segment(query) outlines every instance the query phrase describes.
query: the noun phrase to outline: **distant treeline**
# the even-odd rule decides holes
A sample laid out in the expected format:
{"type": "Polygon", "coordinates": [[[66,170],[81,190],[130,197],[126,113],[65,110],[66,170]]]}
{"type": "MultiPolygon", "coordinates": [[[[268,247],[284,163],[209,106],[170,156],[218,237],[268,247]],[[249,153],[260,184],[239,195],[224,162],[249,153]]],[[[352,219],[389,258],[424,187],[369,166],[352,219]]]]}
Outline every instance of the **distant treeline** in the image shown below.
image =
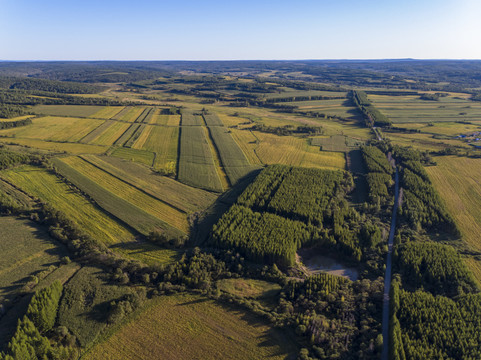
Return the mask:
{"type": "Polygon", "coordinates": [[[37,91],[42,91],[56,93],[86,94],[93,94],[101,91],[105,88],[97,86],[75,82],[59,81],[22,77],[0,77],[0,89],[20,90],[37,91]]]}

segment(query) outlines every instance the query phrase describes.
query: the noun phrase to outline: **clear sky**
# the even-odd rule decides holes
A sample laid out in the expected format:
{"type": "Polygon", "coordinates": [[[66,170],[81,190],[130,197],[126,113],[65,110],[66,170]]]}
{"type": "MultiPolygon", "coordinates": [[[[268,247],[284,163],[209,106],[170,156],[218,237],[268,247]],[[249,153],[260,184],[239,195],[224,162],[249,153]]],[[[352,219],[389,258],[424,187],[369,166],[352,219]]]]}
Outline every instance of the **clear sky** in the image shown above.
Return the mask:
{"type": "Polygon", "coordinates": [[[350,59],[417,58],[481,59],[481,0],[255,0],[232,1],[206,0],[118,0],[0,0],[0,60],[221,60],[244,59],[350,59]]]}

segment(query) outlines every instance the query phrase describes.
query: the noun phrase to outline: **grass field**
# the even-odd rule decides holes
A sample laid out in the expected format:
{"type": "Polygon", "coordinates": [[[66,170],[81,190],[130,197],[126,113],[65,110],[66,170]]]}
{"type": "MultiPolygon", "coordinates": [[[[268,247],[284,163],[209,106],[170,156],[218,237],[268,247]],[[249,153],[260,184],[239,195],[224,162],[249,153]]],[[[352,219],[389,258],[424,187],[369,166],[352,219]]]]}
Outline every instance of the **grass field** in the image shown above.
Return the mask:
{"type": "Polygon", "coordinates": [[[428,101],[419,99],[419,96],[396,96],[374,95],[367,96],[379,110],[390,118],[395,123],[415,123],[467,121],[474,121],[481,120],[481,103],[474,102],[464,99],[457,99],[455,95],[442,98],[438,101],[428,101]]]}
{"type": "Polygon", "coordinates": [[[137,162],[149,166],[153,165],[155,154],[149,151],[126,148],[121,147],[119,148],[115,148],[111,155],[122,159],[137,162]]]}
{"type": "Polygon", "coordinates": [[[358,118],[358,114],[355,107],[350,104],[348,100],[344,99],[335,99],[331,100],[319,100],[309,101],[289,102],[284,104],[296,106],[302,111],[317,112],[324,114],[328,116],[336,116],[347,119],[352,118],[358,118]]]}
{"type": "Polygon", "coordinates": [[[223,123],[216,113],[211,112],[209,113],[205,113],[202,115],[207,126],[221,126],[225,125],[223,123]]]}
{"type": "Polygon", "coordinates": [[[0,303],[3,307],[0,316],[0,350],[12,336],[17,324],[18,318],[22,317],[26,312],[32,291],[46,286],[58,278],[66,280],[71,274],[72,267],[59,266],[61,257],[69,255],[67,249],[61,244],[50,238],[44,229],[38,227],[32,221],[10,217],[0,217],[1,236],[0,247],[0,293],[0,303]],[[33,288],[27,286],[30,276],[36,276],[39,281],[33,288]]]}
{"type": "Polygon", "coordinates": [[[101,111],[105,108],[104,106],[88,105],[36,105],[32,107],[32,112],[37,114],[57,116],[87,117],[91,116],[96,113],[101,111]]]}
{"type": "Polygon", "coordinates": [[[241,149],[233,138],[230,131],[223,126],[209,126],[209,131],[220,157],[221,162],[226,173],[229,179],[230,184],[235,184],[240,179],[256,168],[259,168],[256,166],[252,166],[249,162],[241,149]]]}
{"type": "Polygon", "coordinates": [[[277,296],[278,296],[281,289],[280,285],[262,280],[239,278],[223,279],[217,282],[217,288],[222,291],[238,296],[257,300],[261,302],[264,306],[269,305],[276,305],[277,296]]]}
{"type": "MultiPolygon", "coordinates": [[[[96,184],[120,199],[122,199],[136,207],[155,217],[160,220],[165,222],[181,231],[187,233],[189,229],[185,212],[180,211],[170,205],[147,193],[115,177],[82,159],[78,157],[66,157],[59,160],[71,167],[96,184]]],[[[127,212],[127,209],[119,203],[119,210],[107,210],[107,205],[103,208],[120,218],[122,212],[127,212]]],[[[135,228],[135,220],[125,221],[135,228]]],[[[93,192],[88,191],[95,200],[101,195],[99,194],[94,196],[93,192]]],[[[108,209],[116,207],[113,203],[108,209]]],[[[87,188],[82,183],[81,188],[87,188]]],[[[141,214],[138,214],[139,219],[141,214]]]]}
{"type": "Polygon", "coordinates": [[[306,91],[294,90],[290,90],[292,91],[288,91],[277,93],[270,93],[266,94],[266,98],[270,99],[283,98],[301,96],[329,96],[336,97],[343,96],[343,97],[347,96],[347,92],[343,92],[339,91],[339,92],[326,91],[314,90],[306,91]]]}
{"type": "Polygon", "coordinates": [[[238,143],[242,145],[244,151],[248,156],[249,160],[257,157],[262,164],[280,164],[309,167],[339,169],[345,169],[345,157],[343,153],[335,152],[320,151],[318,147],[309,145],[308,140],[291,136],[278,136],[273,134],[263,133],[255,131],[239,130],[233,132],[234,136],[238,139],[238,143]],[[242,134],[243,132],[248,134],[242,134]]]}
{"type": "Polygon", "coordinates": [[[106,320],[110,302],[132,292],[129,288],[124,286],[110,285],[106,281],[104,272],[100,269],[92,267],[84,267],[76,273],[64,288],[64,294],[61,300],[58,315],[58,321],[61,326],[66,326],[76,337],[82,347],[86,346],[96,339],[97,336],[107,327],[106,320]]]}
{"type": "Polygon", "coordinates": [[[134,241],[134,235],[102,211],[98,209],[83,197],[73,191],[63,182],[54,175],[43,169],[31,166],[23,166],[10,170],[0,172],[0,176],[14,183],[32,196],[34,196],[49,204],[59,211],[65,214],[65,216],[80,227],[89,235],[95,239],[108,245],[123,242],[134,241]]]}
{"type": "Polygon", "coordinates": [[[153,166],[156,170],[163,169],[174,172],[176,168],[177,163],[179,136],[179,128],[175,127],[148,126],[133,146],[133,148],[147,151],[155,153],[155,161],[153,166]]]}
{"type": "MultiPolygon", "coordinates": [[[[129,128],[129,124],[120,122],[113,121],[109,121],[109,126],[102,129],[103,131],[96,134],[98,136],[91,140],[91,144],[104,145],[111,145],[129,128]]],[[[94,130],[97,131],[98,129],[94,130]]]]}
{"type": "Polygon", "coordinates": [[[320,146],[321,150],[325,151],[344,152],[349,151],[364,143],[361,141],[352,139],[345,136],[339,135],[335,135],[330,137],[319,137],[311,139],[311,145],[316,146],[320,146]]]}
{"type": "Polygon", "coordinates": [[[152,116],[150,123],[153,124],[163,125],[170,126],[179,126],[180,124],[180,115],[168,115],[158,114],[158,112],[152,116]]]}
{"type": "Polygon", "coordinates": [[[222,191],[223,188],[219,178],[207,137],[203,126],[182,126],[180,136],[180,153],[178,169],[178,179],[187,184],[196,187],[217,191],[222,191]]]}
{"type": "Polygon", "coordinates": [[[107,119],[111,119],[115,116],[125,108],[124,106],[107,106],[102,109],[91,115],[90,117],[94,118],[107,119]]]}
{"type": "Polygon", "coordinates": [[[202,117],[199,115],[194,115],[194,111],[185,109],[181,111],[181,125],[184,126],[199,126],[204,125],[204,121],[202,117]]]}
{"type": "Polygon", "coordinates": [[[96,346],[90,353],[86,354],[83,358],[88,360],[101,359],[207,359],[259,359],[263,358],[276,359],[288,359],[295,358],[298,350],[292,335],[283,332],[272,328],[258,317],[232,308],[225,308],[199,296],[187,295],[177,295],[158,298],[150,302],[146,310],[137,315],[106,341],[96,346]]]}
{"type": "Polygon", "coordinates": [[[64,152],[74,154],[98,154],[103,153],[108,150],[107,146],[94,145],[90,145],[77,143],[72,143],[56,142],[33,139],[5,138],[0,140],[8,144],[13,144],[39,149],[60,153],[64,152]]]}
{"type": "Polygon", "coordinates": [[[427,167],[426,169],[434,185],[446,204],[449,211],[455,219],[460,229],[464,241],[473,249],[477,251],[481,251],[481,185],[480,181],[481,177],[481,159],[473,159],[448,156],[450,157],[436,157],[437,166],[427,167]]]}
{"type": "Polygon", "coordinates": [[[36,118],[32,120],[32,124],[25,126],[16,128],[0,130],[0,135],[9,136],[19,138],[26,138],[55,141],[63,141],[76,142],[92,131],[102,123],[101,121],[92,119],[84,119],[68,117],[61,117],[45,116],[47,117],[36,118]]]}
{"type": "Polygon", "coordinates": [[[113,119],[118,120],[133,122],[141,115],[145,108],[145,107],[138,106],[135,106],[131,107],[127,107],[122,111],[115,116],[114,115],[113,119]]]}
{"type": "Polygon", "coordinates": [[[138,129],[141,125],[137,123],[130,125],[127,129],[114,143],[116,146],[124,146],[134,134],[138,129]]]}
{"type": "Polygon", "coordinates": [[[21,220],[14,217],[0,217],[0,226],[2,230],[2,235],[0,243],[0,252],[2,255],[0,258],[0,299],[2,299],[2,303],[10,301],[18,294],[27,281],[27,277],[47,268],[52,264],[58,264],[60,258],[68,254],[65,248],[58,243],[51,239],[45,231],[38,228],[33,222],[26,220],[21,220]]]}
{"type": "Polygon", "coordinates": [[[200,189],[191,187],[174,180],[168,177],[158,175],[142,165],[111,157],[101,156],[82,156],[82,158],[92,163],[106,171],[112,175],[119,178],[168,203],[188,213],[206,209],[209,206],[214,202],[217,196],[210,192],[200,189]]]}
{"type": "Polygon", "coordinates": [[[145,235],[154,229],[163,230],[172,235],[178,235],[182,232],[187,233],[189,229],[186,214],[110,175],[78,157],[68,157],[60,159],[55,159],[54,163],[60,172],[79,188],[91,197],[106,211],[145,235]]]}

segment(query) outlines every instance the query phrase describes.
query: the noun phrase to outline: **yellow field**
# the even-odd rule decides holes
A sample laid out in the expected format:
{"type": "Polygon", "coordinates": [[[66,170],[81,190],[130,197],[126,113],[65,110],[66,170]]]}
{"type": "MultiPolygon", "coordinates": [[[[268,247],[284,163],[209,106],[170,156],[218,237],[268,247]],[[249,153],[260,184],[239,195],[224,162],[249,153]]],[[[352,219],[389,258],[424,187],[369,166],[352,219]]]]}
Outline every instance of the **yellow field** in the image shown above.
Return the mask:
{"type": "Polygon", "coordinates": [[[150,151],[156,153],[154,168],[157,169],[175,170],[177,162],[178,148],[179,128],[173,127],[148,126],[134,145],[132,148],[150,151]],[[144,135],[148,137],[144,138],[143,139],[144,135]],[[148,135],[145,135],[146,131],[148,135]]]}
{"type": "Polygon", "coordinates": [[[122,114],[122,115],[118,120],[133,122],[138,118],[145,108],[146,107],[134,106],[136,107],[132,107],[122,114]]]}
{"type": "Polygon", "coordinates": [[[49,204],[59,211],[65,214],[65,216],[80,227],[89,235],[93,238],[106,244],[114,244],[122,242],[135,241],[134,235],[97,208],[89,202],[83,197],[72,191],[65,183],[61,181],[54,175],[49,173],[43,169],[30,166],[23,166],[10,170],[0,172],[0,176],[15,184],[32,196],[36,197],[49,204]]]}
{"type": "MultiPolygon", "coordinates": [[[[320,151],[318,147],[308,145],[307,140],[290,136],[280,136],[258,132],[251,132],[257,139],[259,143],[247,142],[249,143],[242,142],[238,138],[238,142],[246,153],[251,160],[256,155],[263,164],[282,164],[296,166],[343,169],[345,168],[345,157],[343,153],[320,151]]],[[[237,138],[239,132],[233,132],[237,138]]]]}
{"type": "Polygon", "coordinates": [[[85,119],[66,117],[57,117],[47,116],[45,117],[33,119],[31,125],[10,129],[0,130],[0,135],[9,136],[19,138],[26,138],[57,141],[66,141],[75,142],[79,140],[103,123],[101,121],[92,119],[85,119]]]}
{"type": "Polygon", "coordinates": [[[450,157],[440,157],[434,158],[438,165],[433,167],[427,167],[426,169],[431,179],[437,190],[445,202],[449,211],[453,216],[460,229],[464,241],[472,248],[477,251],[481,251],[481,159],[473,159],[448,156],[450,157]]]}
{"type": "Polygon", "coordinates": [[[91,118],[110,119],[113,117],[125,108],[124,106],[106,106],[106,107],[102,109],[90,116],[91,118]]]}
{"type": "Polygon", "coordinates": [[[163,125],[170,126],[179,126],[180,124],[180,115],[164,115],[157,113],[161,110],[157,110],[153,116],[151,118],[150,123],[153,124],[163,125]]]}
{"type": "Polygon", "coordinates": [[[229,130],[231,130],[231,134],[246,156],[248,160],[251,164],[262,164],[261,160],[258,157],[255,152],[256,143],[258,140],[256,136],[250,131],[242,130],[238,130],[233,128],[229,130]]]}
{"type": "Polygon", "coordinates": [[[151,301],[147,308],[118,330],[114,335],[104,342],[99,344],[82,358],[87,360],[140,359],[234,359],[238,360],[249,359],[285,359],[294,356],[298,350],[292,335],[277,329],[273,329],[266,323],[254,315],[237,310],[223,307],[210,300],[198,296],[188,295],[177,295],[175,296],[164,296],[151,301]]]}
{"type": "Polygon", "coordinates": [[[76,143],[70,143],[56,142],[46,141],[34,139],[9,138],[0,139],[4,142],[10,144],[15,144],[45,150],[56,152],[65,152],[73,154],[98,154],[106,152],[108,148],[107,146],[91,145],[76,143]]]}
{"type": "Polygon", "coordinates": [[[151,133],[153,129],[152,128],[154,127],[146,125],[145,125],[143,130],[140,135],[137,139],[132,146],[132,148],[138,149],[142,149],[144,145],[151,133]]]}
{"type": "Polygon", "coordinates": [[[186,214],[144,193],[90,164],[84,160],[78,157],[67,157],[60,159],[107,190],[119,197],[127,201],[150,214],[164,221],[170,225],[186,233],[190,230],[186,214]]]}
{"type": "Polygon", "coordinates": [[[127,130],[130,125],[126,123],[120,122],[115,122],[110,126],[101,134],[95,139],[90,143],[101,145],[111,145],[127,130]]]}

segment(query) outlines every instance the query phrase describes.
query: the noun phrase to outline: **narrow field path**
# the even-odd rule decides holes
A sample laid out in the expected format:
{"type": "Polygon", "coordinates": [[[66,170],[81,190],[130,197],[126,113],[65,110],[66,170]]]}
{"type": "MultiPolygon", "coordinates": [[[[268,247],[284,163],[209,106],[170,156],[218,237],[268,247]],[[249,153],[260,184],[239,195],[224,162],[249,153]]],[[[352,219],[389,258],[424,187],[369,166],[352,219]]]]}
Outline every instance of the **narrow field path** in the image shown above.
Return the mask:
{"type": "Polygon", "coordinates": [[[399,189],[399,179],[398,170],[396,167],[395,180],[395,194],[392,217],[391,226],[388,241],[388,251],[386,263],[386,268],[384,284],[383,306],[382,321],[383,349],[381,360],[388,360],[389,348],[389,294],[391,282],[392,270],[392,253],[393,243],[396,227],[396,220],[398,207],[399,189]]]}

